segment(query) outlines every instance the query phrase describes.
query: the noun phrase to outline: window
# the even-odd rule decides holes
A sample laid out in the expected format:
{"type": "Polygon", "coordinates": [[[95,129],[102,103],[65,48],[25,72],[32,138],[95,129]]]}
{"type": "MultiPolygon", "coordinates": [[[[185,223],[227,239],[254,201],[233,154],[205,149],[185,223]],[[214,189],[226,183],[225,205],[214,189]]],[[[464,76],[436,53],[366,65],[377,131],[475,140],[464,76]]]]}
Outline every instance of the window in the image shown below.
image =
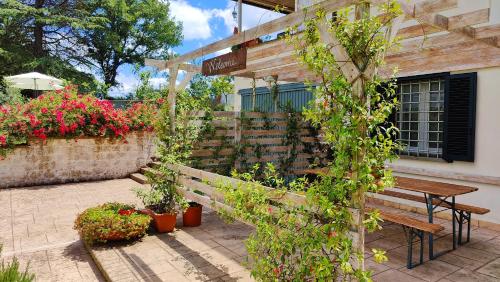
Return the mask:
{"type": "Polygon", "coordinates": [[[400,106],[396,114],[396,118],[397,126],[400,131],[399,140],[403,147],[399,154],[419,157],[436,158],[443,158],[444,116],[445,86],[445,79],[440,76],[435,78],[402,81],[398,85],[397,92],[399,96],[400,106]]]}

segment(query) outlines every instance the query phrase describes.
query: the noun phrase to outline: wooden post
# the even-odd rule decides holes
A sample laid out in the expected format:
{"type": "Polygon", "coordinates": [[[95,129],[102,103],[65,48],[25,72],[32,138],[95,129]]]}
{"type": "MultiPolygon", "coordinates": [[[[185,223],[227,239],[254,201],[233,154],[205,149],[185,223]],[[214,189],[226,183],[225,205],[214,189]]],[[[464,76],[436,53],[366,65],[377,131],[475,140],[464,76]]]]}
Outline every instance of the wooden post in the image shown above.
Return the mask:
{"type": "MultiPolygon", "coordinates": [[[[365,192],[362,187],[358,187],[357,193],[353,196],[354,202],[354,207],[359,210],[359,215],[357,225],[358,230],[357,231],[359,236],[357,244],[357,251],[364,254],[365,248],[365,229],[364,225],[365,213],[365,192]]],[[[352,83],[353,99],[357,99],[362,103],[367,103],[367,98],[364,89],[364,77],[362,76],[352,83]]],[[[370,17],[370,6],[368,2],[359,3],[355,8],[355,19],[359,20],[370,17]]],[[[366,152],[366,148],[361,148],[353,161],[353,178],[355,182],[358,182],[358,177],[359,163],[364,159],[366,152]]],[[[358,125],[358,130],[362,139],[367,138],[367,125],[365,124],[358,125]]],[[[357,69],[362,73],[369,67],[363,62],[354,62],[356,66],[364,69],[357,69]]],[[[358,269],[365,271],[364,259],[358,259],[358,269]]]]}
{"type": "MultiPolygon", "coordinates": [[[[241,143],[241,132],[242,128],[241,119],[241,112],[239,111],[235,111],[234,114],[234,129],[233,127],[234,133],[234,138],[233,142],[234,144],[234,148],[239,148],[241,143]]],[[[236,169],[238,170],[241,168],[241,164],[239,159],[240,158],[236,159],[234,164],[236,169]]]]}
{"type": "Polygon", "coordinates": [[[176,83],[178,72],[179,65],[174,65],[169,71],[169,91],[167,100],[169,105],[169,109],[170,125],[171,131],[174,132],[175,130],[175,114],[176,92],[176,83]]]}

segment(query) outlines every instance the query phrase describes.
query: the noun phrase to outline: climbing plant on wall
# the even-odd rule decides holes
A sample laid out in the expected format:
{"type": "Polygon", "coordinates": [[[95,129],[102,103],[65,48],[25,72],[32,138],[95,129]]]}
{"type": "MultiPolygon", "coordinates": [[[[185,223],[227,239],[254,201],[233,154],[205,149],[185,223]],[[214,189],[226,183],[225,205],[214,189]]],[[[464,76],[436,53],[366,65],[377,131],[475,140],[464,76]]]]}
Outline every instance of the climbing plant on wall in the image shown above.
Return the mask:
{"type": "MultiPolygon", "coordinates": [[[[236,189],[232,185],[218,184],[219,189],[224,195],[227,204],[233,207],[232,211],[225,210],[224,214],[242,219],[255,225],[257,231],[247,240],[247,249],[252,262],[252,275],[262,281],[327,281],[348,280],[370,281],[370,271],[364,269],[364,228],[372,231],[378,228],[378,212],[364,213],[365,192],[374,192],[393,185],[392,175],[384,166],[386,160],[394,159],[397,146],[392,140],[396,130],[392,125],[382,126],[395,106],[394,83],[377,76],[377,69],[382,66],[385,52],[394,42],[391,36],[391,22],[401,14],[398,2],[390,0],[377,8],[384,17],[370,17],[368,2],[361,2],[353,9],[339,10],[333,20],[323,12],[318,12],[315,18],[302,22],[303,29],[299,34],[297,25],[288,32],[287,39],[295,47],[297,59],[319,78],[320,82],[314,91],[316,104],[304,113],[313,126],[320,126],[324,134],[324,142],[331,148],[333,159],[326,174],[312,183],[302,180],[298,180],[288,185],[278,177],[274,166],[268,167],[265,179],[256,181],[251,173],[233,175],[250,183],[236,189]],[[295,191],[305,196],[304,203],[284,203],[280,196],[289,191],[295,191]],[[261,185],[271,185],[277,189],[275,193],[270,193],[261,185]],[[350,232],[357,229],[358,241],[350,232]]],[[[375,261],[381,262],[386,259],[383,251],[373,250],[375,261]]]]}

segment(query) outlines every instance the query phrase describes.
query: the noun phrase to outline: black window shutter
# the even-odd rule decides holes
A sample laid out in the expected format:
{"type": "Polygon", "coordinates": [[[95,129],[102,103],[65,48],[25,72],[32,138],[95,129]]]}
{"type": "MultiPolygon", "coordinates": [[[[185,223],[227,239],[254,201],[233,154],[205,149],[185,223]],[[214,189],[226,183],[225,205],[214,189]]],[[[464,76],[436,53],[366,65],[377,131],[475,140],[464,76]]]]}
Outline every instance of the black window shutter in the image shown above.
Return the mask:
{"type": "Polygon", "coordinates": [[[450,75],[448,83],[447,91],[445,91],[444,112],[443,158],[447,161],[467,161],[474,162],[475,132],[476,100],[477,78],[477,73],[466,73],[462,74],[450,75]]]}

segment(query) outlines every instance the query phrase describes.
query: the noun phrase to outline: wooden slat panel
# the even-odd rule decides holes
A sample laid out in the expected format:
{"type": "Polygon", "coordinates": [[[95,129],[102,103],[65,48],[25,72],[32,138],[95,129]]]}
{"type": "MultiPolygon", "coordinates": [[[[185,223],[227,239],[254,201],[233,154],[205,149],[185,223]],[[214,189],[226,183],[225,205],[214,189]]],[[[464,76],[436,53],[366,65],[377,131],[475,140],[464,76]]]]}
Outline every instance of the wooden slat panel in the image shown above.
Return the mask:
{"type": "Polygon", "coordinates": [[[478,188],[469,186],[453,184],[433,181],[425,180],[403,177],[397,177],[395,187],[400,189],[430,194],[445,197],[455,196],[473,192],[478,190],[478,188]]]}
{"type": "Polygon", "coordinates": [[[452,16],[447,18],[447,29],[451,30],[465,27],[471,25],[486,23],[489,21],[490,8],[485,8],[487,9],[482,9],[454,16],[452,16]]]}
{"type": "Polygon", "coordinates": [[[473,37],[476,38],[480,39],[492,37],[500,36],[500,24],[496,24],[492,25],[489,25],[489,26],[473,28],[473,37]]]}
{"type": "MultiPolygon", "coordinates": [[[[423,203],[427,203],[425,197],[396,191],[390,190],[385,190],[378,193],[378,194],[412,201],[423,203]]],[[[491,210],[484,208],[478,207],[457,203],[455,205],[456,209],[477,214],[486,214],[491,210]]],[[[436,199],[434,199],[433,202],[434,205],[438,205],[447,208],[451,208],[451,205],[436,199]]]]}
{"type": "Polygon", "coordinates": [[[489,184],[496,185],[500,186],[500,177],[481,175],[474,174],[470,173],[465,173],[446,171],[431,169],[420,168],[403,166],[391,164],[389,168],[393,169],[393,171],[397,173],[401,173],[417,175],[442,178],[445,179],[449,179],[465,181],[469,182],[489,184]]]}
{"type": "MultiPolygon", "coordinates": [[[[208,172],[201,170],[191,168],[186,166],[178,165],[168,165],[171,169],[187,176],[197,178],[203,181],[207,181],[214,184],[218,183],[222,183],[230,185],[234,185],[234,188],[241,189],[245,189],[248,184],[243,181],[236,179],[208,172]]],[[[283,194],[281,191],[277,191],[271,187],[260,186],[270,193],[270,197],[275,201],[285,204],[301,205],[305,205],[305,197],[301,195],[288,192],[283,194]]]]}
{"type": "MultiPolygon", "coordinates": [[[[379,211],[381,219],[385,221],[388,221],[402,225],[403,225],[427,232],[429,233],[436,234],[445,229],[440,225],[426,222],[404,215],[391,213],[384,211],[379,211]]],[[[374,208],[371,208],[367,210],[374,210],[374,208]]]]}

